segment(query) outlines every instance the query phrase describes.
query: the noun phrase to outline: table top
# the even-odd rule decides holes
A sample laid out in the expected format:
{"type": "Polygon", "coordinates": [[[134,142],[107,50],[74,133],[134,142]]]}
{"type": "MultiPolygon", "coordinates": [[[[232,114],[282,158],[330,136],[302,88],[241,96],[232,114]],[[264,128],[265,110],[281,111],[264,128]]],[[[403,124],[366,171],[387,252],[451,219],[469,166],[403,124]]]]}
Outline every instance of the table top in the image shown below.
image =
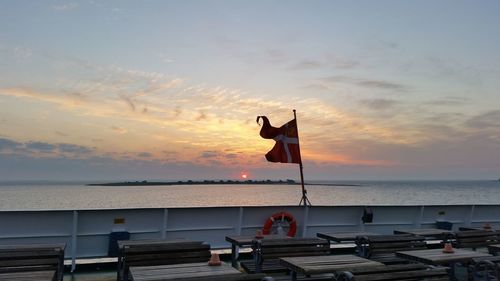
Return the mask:
{"type": "Polygon", "coordinates": [[[487,231],[497,232],[500,231],[500,229],[498,229],[494,227],[487,228],[483,227],[460,227],[459,230],[462,231],[474,230],[487,231]]]}
{"type": "Polygon", "coordinates": [[[352,232],[343,232],[323,233],[317,233],[317,237],[326,239],[330,241],[340,242],[349,241],[353,241],[355,240],[357,236],[368,236],[381,235],[377,233],[358,231],[354,231],[352,232]]]}
{"type": "Polygon", "coordinates": [[[180,238],[176,239],[154,239],[132,240],[118,240],[117,243],[119,247],[131,246],[140,245],[138,246],[149,245],[159,245],[168,244],[189,243],[203,243],[203,241],[196,241],[180,238]]]}
{"type": "Polygon", "coordinates": [[[427,237],[431,237],[442,236],[452,233],[451,231],[447,230],[431,228],[420,228],[416,229],[410,229],[394,230],[394,234],[409,234],[427,237]]]}
{"type": "Polygon", "coordinates": [[[16,244],[4,245],[0,245],[0,250],[5,251],[17,251],[36,250],[50,250],[55,249],[64,250],[67,244],[63,243],[42,243],[40,244],[16,244]]]}
{"type": "Polygon", "coordinates": [[[491,256],[490,254],[469,250],[455,248],[453,253],[443,253],[443,249],[432,249],[420,250],[408,251],[396,252],[396,255],[403,258],[411,260],[415,260],[421,262],[434,265],[445,265],[450,263],[459,262],[467,262],[474,258],[491,256]]]}
{"type": "Polygon", "coordinates": [[[142,266],[130,267],[130,273],[133,281],[156,281],[179,280],[187,281],[204,280],[209,277],[211,278],[232,277],[236,278],[245,274],[223,262],[220,266],[209,266],[207,262],[201,263],[190,263],[153,266],[142,266]]]}
{"type": "Polygon", "coordinates": [[[333,273],[340,271],[348,271],[353,268],[375,266],[379,266],[383,265],[382,263],[370,260],[354,255],[326,255],[324,256],[289,257],[280,258],[280,263],[291,270],[299,273],[306,274],[333,273]]]}
{"type": "Polygon", "coordinates": [[[495,251],[500,251],[500,244],[492,244],[494,245],[490,245],[486,246],[489,248],[487,249],[491,249],[495,251]]]}
{"type": "Polygon", "coordinates": [[[0,280],[5,280],[26,281],[51,281],[53,278],[55,274],[55,270],[45,270],[43,271],[36,271],[18,272],[0,273],[0,280]]]}
{"type": "MultiPolygon", "coordinates": [[[[252,245],[252,241],[256,239],[255,235],[230,235],[232,236],[227,236],[226,235],[225,240],[231,243],[240,247],[243,246],[250,246],[252,245]]],[[[288,238],[292,239],[293,237],[284,236],[278,235],[273,235],[264,235],[262,239],[279,239],[288,238]]]]}

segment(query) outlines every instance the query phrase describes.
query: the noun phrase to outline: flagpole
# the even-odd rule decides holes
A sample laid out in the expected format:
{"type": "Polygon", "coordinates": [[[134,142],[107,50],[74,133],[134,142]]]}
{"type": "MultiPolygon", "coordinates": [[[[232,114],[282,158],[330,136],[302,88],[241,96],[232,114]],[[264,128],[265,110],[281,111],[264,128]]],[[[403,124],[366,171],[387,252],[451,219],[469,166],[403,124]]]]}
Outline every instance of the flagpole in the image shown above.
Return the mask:
{"type": "MultiPolygon", "coordinates": [[[[297,126],[297,142],[299,146],[299,162],[300,172],[302,191],[302,197],[300,202],[299,205],[310,206],[311,204],[307,196],[307,191],[305,188],[303,171],[303,167],[302,160],[300,152],[300,146],[298,130],[298,123],[297,126]]],[[[293,108],[294,118],[297,124],[296,112],[295,108],[294,110],[293,108]]]]}

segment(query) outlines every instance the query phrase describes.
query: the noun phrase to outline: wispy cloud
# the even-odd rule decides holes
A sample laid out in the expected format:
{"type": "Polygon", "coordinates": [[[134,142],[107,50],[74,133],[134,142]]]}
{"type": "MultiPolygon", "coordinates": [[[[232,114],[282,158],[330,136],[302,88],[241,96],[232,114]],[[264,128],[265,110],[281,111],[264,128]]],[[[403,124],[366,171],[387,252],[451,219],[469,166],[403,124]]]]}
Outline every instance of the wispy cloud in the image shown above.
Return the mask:
{"type": "Polygon", "coordinates": [[[299,70],[303,71],[310,70],[329,70],[333,69],[342,70],[350,70],[355,68],[361,65],[361,63],[355,60],[344,57],[335,56],[330,54],[326,54],[323,58],[307,59],[303,59],[296,62],[291,65],[290,69],[295,70],[299,70]]]}
{"type": "Polygon", "coordinates": [[[500,122],[499,124],[500,116],[500,110],[492,110],[473,117],[466,121],[466,125],[472,128],[477,129],[495,129],[500,130],[500,122]]]}
{"type": "Polygon", "coordinates": [[[9,140],[11,139],[0,138],[0,151],[10,151],[18,148],[22,146],[24,144],[15,141],[9,140]]]}
{"type": "Polygon", "coordinates": [[[0,153],[23,155],[33,157],[60,157],[71,156],[79,158],[82,157],[91,157],[95,151],[93,148],[84,146],[66,143],[53,143],[38,141],[32,141],[22,142],[4,138],[0,138],[0,153]]]}
{"type": "Polygon", "coordinates": [[[112,126],[111,129],[112,131],[117,133],[120,134],[125,134],[127,131],[128,130],[122,127],[114,126],[112,126]]]}
{"type": "Polygon", "coordinates": [[[376,99],[364,99],[360,101],[361,104],[370,109],[375,110],[385,110],[393,108],[393,107],[399,103],[398,101],[388,99],[378,98],[376,99]]]}
{"type": "Polygon", "coordinates": [[[74,2],[69,2],[67,3],[63,3],[57,4],[52,6],[53,9],[59,11],[67,11],[76,9],[78,7],[78,3],[74,2]]]}
{"type": "Polygon", "coordinates": [[[365,79],[343,76],[329,76],[331,77],[326,77],[319,80],[328,83],[342,83],[355,85],[360,87],[378,89],[388,90],[401,91],[403,92],[409,90],[409,87],[403,84],[386,81],[383,80],[365,79]]]}

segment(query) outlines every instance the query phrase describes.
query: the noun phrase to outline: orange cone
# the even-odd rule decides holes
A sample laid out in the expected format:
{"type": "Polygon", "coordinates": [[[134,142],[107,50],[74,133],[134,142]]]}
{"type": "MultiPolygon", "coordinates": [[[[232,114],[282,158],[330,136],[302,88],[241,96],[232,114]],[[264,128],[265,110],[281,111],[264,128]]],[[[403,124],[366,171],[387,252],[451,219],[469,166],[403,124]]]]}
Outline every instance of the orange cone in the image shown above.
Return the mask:
{"type": "Polygon", "coordinates": [[[218,254],[216,253],[212,253],[210,260],[208,264],[211,266],[220,266],[221,264],[221,262],[218,254]]]}
{"type": "Polygon", "coordinates": [[[444,244],[443,253],[453,253],[454,251],[454,250],[451,243],[446,243],[444,244]]]}
{"type": "Polygon", "coordinates": [[[264,238],[262,231],[263,230],[257,230],[256,233],[255,238],[260,239],[264,238]]]}

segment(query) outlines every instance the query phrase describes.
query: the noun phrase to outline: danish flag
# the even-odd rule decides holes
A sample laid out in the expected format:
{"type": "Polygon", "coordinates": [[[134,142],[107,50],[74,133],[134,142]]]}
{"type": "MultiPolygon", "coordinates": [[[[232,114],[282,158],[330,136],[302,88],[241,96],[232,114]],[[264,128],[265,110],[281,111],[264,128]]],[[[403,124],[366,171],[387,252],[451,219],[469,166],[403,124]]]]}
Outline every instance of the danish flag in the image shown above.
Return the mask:
{"type": "Polygon", "coordinates": [[[260,132],[260,136],[266,139],[274,139],[276,142],[274,146],[265,156],[267,160],[271,162],[292,163],[300,164],[301,160],[296,118],[290,121],[278,128],[272,126],[266,116],[257,116],[257,124],[260,118],[264,121],[260,132]]]}

